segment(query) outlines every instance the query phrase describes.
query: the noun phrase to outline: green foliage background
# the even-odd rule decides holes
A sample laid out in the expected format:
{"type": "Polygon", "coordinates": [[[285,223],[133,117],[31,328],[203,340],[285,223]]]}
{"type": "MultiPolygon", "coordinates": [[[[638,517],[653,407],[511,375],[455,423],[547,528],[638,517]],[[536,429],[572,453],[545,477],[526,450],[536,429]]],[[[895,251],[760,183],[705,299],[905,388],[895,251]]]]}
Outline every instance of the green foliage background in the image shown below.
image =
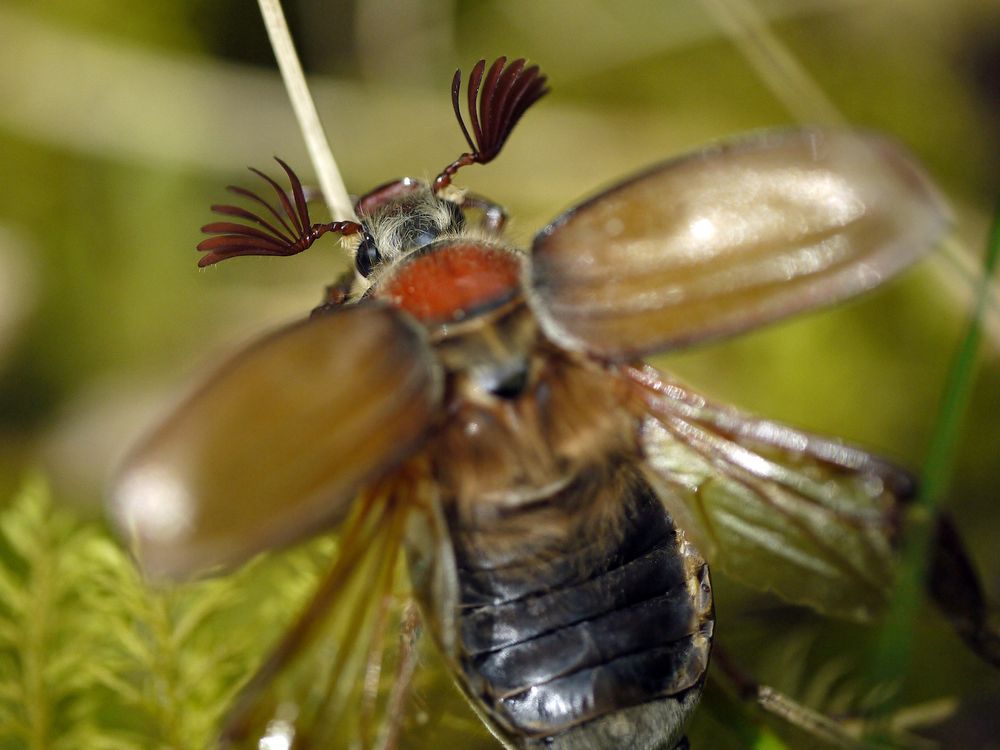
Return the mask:
{"type": "MultiPolygon", "coordinates": [[[[203,748],[235,690],[306,597],[332,547],[329,540],[255,563],[233,576],[157,591],[142,583],[101,521],[102,494],[112,467],[129,444],[206,364],[258,333],[306,313],[345,264],[332,244],[280,262],[259,258],[197,272],[193,245],[225,183],[245,181],[244,164],[263,166],[277,153],[308,175],[308,162],[251,0],[177,0],[161,3],[0,0],[0,499],[0,748],[203,748]]],[[[497,164],[464,172],[461,182],[508,205],[519,242],[565,207],[631,170],[719,136],[794,121],[791,105],[810,106],[795,89],[770,89],[713,15],[696,0],[613,2],[300,0],[287,8],[349,188],[358,191],[402,174],[431,176],[463,149],[446,92],[453,68],[499,54],[528,55],[549,73],[554,92],[524,120],[497,164]]],[[[1000,183],[1000,4],[995,0],[870,0],[757,0],[751,5],[850,122],[895,133],[926,162],[956,209],[956,236],[970,254],[964,272],[942,254],[861,300],[726,342],[658,360],[716,397],[811,430],[841,435],[918,468],[923,459],[946,370],[958,342],[969,285],[1000,183]]],[[[791,695],[832,713],[849,713],[885,697],[864,685],[875,631],[826,621],[717,579],[719,634],[742,662],[791,695]]],[[[925,733],[948,747],[1000,748],[1000,678],[967,653],[932,607],[918,613],[914,659],[896,687],[901,704],[929,717],[952,705],[956,712],[925,733]]],[[[994,546],[1000,523],[1000,312],[995,297],[948,507],[971,546],[992,601],[1000,601],[1000,561],[994,546]]],[[[406,726],[405,747],[495,747],[428,652],[406,726]]],[[[811,746],[714,693],[691,729],[696,748],[811,746]]]]}

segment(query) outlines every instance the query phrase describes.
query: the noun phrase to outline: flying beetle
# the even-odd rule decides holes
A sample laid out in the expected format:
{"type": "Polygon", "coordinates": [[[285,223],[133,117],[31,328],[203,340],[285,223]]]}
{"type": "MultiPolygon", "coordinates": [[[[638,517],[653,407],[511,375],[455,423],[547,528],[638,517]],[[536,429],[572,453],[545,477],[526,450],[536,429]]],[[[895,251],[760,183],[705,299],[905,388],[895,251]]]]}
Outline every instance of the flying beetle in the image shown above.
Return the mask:
{"type": "MultiPolygon", "coordinates": [[[[291,660],[324,608],[337,607],[336,590],[368,555],[404,553],[420,617],[478,716],[507,748],[679,750],[705,682],[716,627],[709,564],[797,604],[853,619],[869,619],[885,604],[903,503],[915,490],[909,473],[865,451],[714,403],[641,358],[743,331],[870,290],[925,255],[945,232],[949,213],[924,170],[900,145],[881,135],[845,129],[803,128],[751,134],[652,166],[566,211],[538,233],[527,252],[505,241],[503,207],[451,184],[459,169],[494,160],[522,115],[548,92],[540,68],[503,58],[473,67],[466,87],[467,125],[461,108],[462,76],[457,71],[450,88],[456,117],[470,148],[429,183],[405,177],[377,187],[356,200],[357,219],[314,224],[299,177],[280,159],[290,190],[257,169],[276,201],[234,186],[253,206],[213,205],[226,219],[203,227],[201,266],[244,255],[293,256],[328,234],[339,235],[353,250],[354,270],[331,286],[311,316],[258,340],[219,369],[131,453],[115,483],[110,510],[150,575],[176,577],[237,565],[258,553],[339,527],[340,554],[311,606],[247,687],[224,732],[227,740],[245,735],[259,689],[291,660]]],[[[938,588],[979,593],[956,541],[938,588]]],[[[982,635],[982,613],[973,605],[958,630],[971,644],[982,635]]],[[[370,580],[373,603],[394,584],[390,564],[370,580]]]]}

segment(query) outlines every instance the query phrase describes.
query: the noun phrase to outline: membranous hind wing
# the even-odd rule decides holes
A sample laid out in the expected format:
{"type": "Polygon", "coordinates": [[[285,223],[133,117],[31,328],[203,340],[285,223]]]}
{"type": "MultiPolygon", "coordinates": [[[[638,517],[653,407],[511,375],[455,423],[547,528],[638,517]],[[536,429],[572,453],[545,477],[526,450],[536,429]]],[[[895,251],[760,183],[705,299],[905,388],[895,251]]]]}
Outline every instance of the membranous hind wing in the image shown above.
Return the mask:
{"type": "Polygon", "coordinates": [[[404,537],[414,510],[425,509],[433,500],[421,461],[417,459],[363,491],[338,530],[334,562],[316,586],[313,595],[240,692],[223,722],[218,745],[221,750],[247,750],[265,747],[393,747],[404,718],[402,709],[417,660],[416,643],[419,622],[412,606],[403,606],[407,599],[400,572],[404,537]]]}
{"type": "Polygon", "coordinates": [[[863,621],[878,613],[894,583],[894,544],[900,528],[902,504],[914,494],[914,481],[903,469],[857,448],[716,404],[649,367],[625,368],[649,414],[642,426],[642,443],[649,472],[671,514],[716,568],[753,587],[770,590],[786,599],[834,615],[863,621]]]}
{"type": "Polygon", "coordinates": [[[213,566],[233,566],[260,551],[287,544],[330,527],[345,518],[358,491],[391,472],[420,445],[440,400],[440,375],[420,330],[400,313],[373,303],[342,308],[289,326],[258,341],[226,363],[131,454],[117,480],[111,505],[115,519],[129,537],[145,570],[155,576],[185,576],[213,566]]]}
{"type": "Polygon", "coordinates": [[[878,285],[925,254],[942,237],[949,213],[922,168],[897,144],[879,135],[847,130],[811,128],[764,133],[720,144],[652,168],[563,214],[535,237],[528,297],[547,335],[563,346],[617,364],[634,383],[645,415],[643,441],[650,467],[678,524],[689,531],[711,564],[753,584],[824,611],[857,618],[869,617],[883,602],[892,578],[892,541],[899,499],[913,491],[906,473],[864,452],[712,404],[678,384],[663,381],[656,371],[625,365],[642,356],[754,328],[796,312],[839,301],[878,285]]]}
{"type": "Polygon", "coordinates": [[[530,281],[532,305],[548,335],[565,347],[620,361],[750,329],[798,311],[832,303],[874,287],[923,255],[940,237],[947,223],[948,212],[921,167],[897,144],[881,136],[846,130],[805,129],[771,132],[720,144],[650,169],[562,214],[534,240],[530,281]]]}

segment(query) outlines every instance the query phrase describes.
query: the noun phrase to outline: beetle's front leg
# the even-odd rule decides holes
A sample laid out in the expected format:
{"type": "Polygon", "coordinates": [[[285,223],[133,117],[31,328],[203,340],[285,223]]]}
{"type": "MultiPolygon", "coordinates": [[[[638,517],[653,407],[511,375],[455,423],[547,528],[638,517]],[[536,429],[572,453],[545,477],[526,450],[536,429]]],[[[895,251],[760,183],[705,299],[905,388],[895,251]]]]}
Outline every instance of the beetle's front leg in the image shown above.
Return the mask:
{"type": "Polygon", "coordinates": [[[311,311],[310,315],[314,316],[334,311],[343,305],[348,300],[355,276],[353,270],[348,270],[343,273],[334,283],[326,287],[323,302],[311,311]]]}

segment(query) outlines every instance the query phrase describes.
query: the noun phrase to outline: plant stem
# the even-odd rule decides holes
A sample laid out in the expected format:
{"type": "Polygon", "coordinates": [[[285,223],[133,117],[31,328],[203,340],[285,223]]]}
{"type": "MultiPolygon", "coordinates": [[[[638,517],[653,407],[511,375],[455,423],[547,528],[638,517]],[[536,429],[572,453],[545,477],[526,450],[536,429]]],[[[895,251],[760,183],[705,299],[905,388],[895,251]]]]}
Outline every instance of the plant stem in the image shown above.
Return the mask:
{"type": "Polygon", "coordinates": [[[1000,205],[998,205],[973,305],[963,338],[950,369],[921,477],[920,488],[911,513],[911,525],[904,542],[900,575],[879,644],[875,675],[877,680],[896,679],[904,673],[912,649],[913,624],[927,571],[927,561],[935,515],[945,496],[953,471],[962,424],[970,400],[976,360],[982,333],[982,318],[990,299],[992,278],[1000,257],[1000,205]]]}
{"type": "Polygon", "coordinates": [[[291,38],[281,5],[280,0],[257,0],[294,111],[298,121],[326,203],[334,220],[356,220],[352,202],[343,181],[324,130],[320,121],[291,38]]]}

